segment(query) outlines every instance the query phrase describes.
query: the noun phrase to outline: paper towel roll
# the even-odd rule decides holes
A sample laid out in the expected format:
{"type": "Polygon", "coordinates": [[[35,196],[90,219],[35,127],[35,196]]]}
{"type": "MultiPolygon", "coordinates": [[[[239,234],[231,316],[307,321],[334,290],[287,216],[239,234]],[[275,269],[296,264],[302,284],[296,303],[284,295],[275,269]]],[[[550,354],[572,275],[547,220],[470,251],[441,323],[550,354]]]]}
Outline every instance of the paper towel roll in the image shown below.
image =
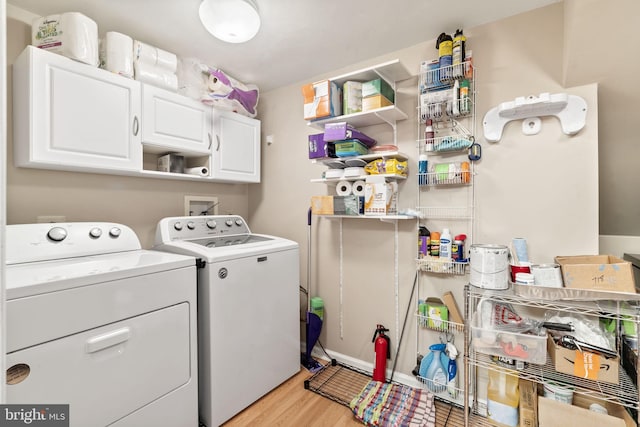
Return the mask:
{"type": "Polygon", "coordinates": [[[209,171],[207,167],[193,167],[189,168],[185,168],[184,173],[189,174],[201,176],[207,176],[209,175],[209,171]]]}
{"type": "Polygon", "coordinates": [[[54,52],[84,63],[97,67],[99,63],[98,28],[96,22],[81,13],[75,12],[69,12],[60,14],[41,17],[34,20],[32,26],[32,45],[47,50],[54,52]]]}
{"type": "Polygon", "coordinates": [[[356,196],[364,196],[365,194],[365,181],[361,180],[358,180],[352,183],[352,194],[356,196]]]}
{"type": "Polygon", "coordinates": [[[352,186],[350,182],[348,181],[339,181],[337,185],[336,186],[336,191],[337,195],[342,196],[347,196],[352,194],[352,186]]]}
{"type": "Polygon", "coordinates": [[[172,53],[144,43],[135,39],[133,47],[133,58],[135,62],[139,62],[158,67],[171,73],[176,73],[178,60],[176,55],[172,53]]]}
{"type": "Polygon", "coordinates": [[[100,52],[100,67],[107,70],[132,79],[134,75],[133,64],[133,39],[125,34],[114,32],[107,32],[101,43],[100,52]]]}
{"type": "Polygon", "coordinates": [[[176,74],[171,73],[167,70],[143,63],[139,62],[134,62],[134,69],[135,79],[139,81],[176,92],[178,87],[178,83],[176,74]]]}

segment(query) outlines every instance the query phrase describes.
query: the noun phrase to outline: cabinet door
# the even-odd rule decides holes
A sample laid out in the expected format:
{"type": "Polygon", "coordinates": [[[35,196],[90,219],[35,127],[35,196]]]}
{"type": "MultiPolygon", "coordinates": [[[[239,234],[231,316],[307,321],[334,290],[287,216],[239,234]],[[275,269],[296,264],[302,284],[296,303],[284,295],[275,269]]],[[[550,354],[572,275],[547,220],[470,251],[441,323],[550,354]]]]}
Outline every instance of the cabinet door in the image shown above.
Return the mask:
{"type": "Polygon", "coordinates": [[[255,183],[260,182],[260,121],[230,111],[220,110],[213,108],[213,126],[214,144],[212,156],[212,178],[230,181],[255,183]]]}
{"type": "Polygon", "coordinates": [[[142,153],[140,141],[140,83],[106,71],[74,61],[68,58],[29,46],[16,61],[13,71],[14,95],[14,142],[15,164],[20,166],[67,170],[91,171],[98,170],[121,171],[138,171],[142,169],[142,153]]]}
{"type": "Polygon", "coordinates": [[[143,85],[142,91],[143,95],[142,120],[142,140],[145,152],[177,152],[185,155],[194,154],[209,154],[212,145],[211,132],[211,107],[190,98],[162,89],[147,85],[143,85]]]}

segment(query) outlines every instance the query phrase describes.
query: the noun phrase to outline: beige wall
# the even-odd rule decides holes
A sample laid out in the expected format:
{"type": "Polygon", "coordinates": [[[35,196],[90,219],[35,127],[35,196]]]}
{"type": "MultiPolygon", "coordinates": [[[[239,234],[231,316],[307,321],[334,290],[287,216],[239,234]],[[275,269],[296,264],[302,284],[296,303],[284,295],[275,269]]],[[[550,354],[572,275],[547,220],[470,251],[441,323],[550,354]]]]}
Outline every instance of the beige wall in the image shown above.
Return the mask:
{"type": "MultiPolygon", "coordinates": [[[[475,229],[474,242],[506,244],[514,237],[527,237],[533,260],[548,263],[558,254],[593,253],[598,252],[598,93],[596,84],[567,89],[563,87],[564,8],[562,4],[555,5],[490,24],[464,30],[476,67],[476,138],[483,146],[483,159],[477,164],[475,229]],[[587,100],[589,110],[587,126],[575,137],[564,136],[556,117],[545,117],[541,134],[529,137],[523,136],[520,121],[509,122],[500,143],[489,143],[482,137],[482,118],[490,108],[519,96],[538,95],[543,92],[576,94],[587,100]]],[[[376,220],[348,219],[338,220],[313,217],[311,253],[311,291],[325,300],[326,318],[321,340],[325,346],[341,355],[368,362],[373,360],[371,337],[378,322],[391,329],[392,347],[397,345],[415,274],[416,221],[412,220],[384,223],[376,220]]],[[[263,150],[263,184],[249,190],[251,223],[269,233],[282,235],[302,243],[302,284],[306,287],[306,213],[311,195],[332,194],[333,189],[324,184],[310,183],[310,179],[319,177],[324,167],[310,162],[307,157],[307,135],[319,131],[308,127],[302,117],[300,86],[304,81],[262,94],[262,127],[264,135],[273,135],[276,142],[263,150]],[[276,217],[285,219],[274,223],[276,217]]],[[[398,123],[398,146],[409,155],[410,178],[400,184],[400,208],[414,208],[417,203],[417,183],[414,175],[417,162],[417,77],[399,83],[398,105],[409,115],[409,119],[398,123]]],[[[420,62],[437,56],[434,39],[327,74],[311,77],[308,81],[327,78],[398,57],[416,77],[420,62]]],[[[463,287],[468,277],[422,275],[419,281],[420,297],[439,296],[452,289],[460,307],[464,307],[463,287]]],[[[421,335],[416,348],[415,320],[412,314],[408,321],[398,366],[400,372],[408,374],[415,365],[416,351],[424,353],[428,345],[437,341],[438,335],[421,335]]],[[[433,231],[449,226],[453,233],[466,232],[467,224],[456,221],[427,220],[421,222],[433,231]]],[[[377,136],[380,144],[392,143],[390,127],[382,125],[365,130],[377,136]]],[[[437,191],[427,193],[423,207],[447,201],[437,191]]]]}
{"type": "MultiPolygon", "coordinates": [[[[217,196],[219,201],[219,213],[233,213],[248,217],[248,184],[219,184],[117,176],[41,170],[14,167],[12,161],[13,145],[12,109],[8,107],[7,194],[7,224],[34,223],[38,216],[65,216],[67,221],[106,221],[122,223],[131,227],[138,235],[144,248],[152,247],[157,223],[163,217],[184,215],[184,195],[217,196]]],[[[7,20],[8,43],[7,48],[7,64],[11,65],[31,39],[31,26],[10,15],[7,20]]],[[[11,106],[13,93],[11,88],[12,70],[8,69],[8,105],[11,106]]]]}

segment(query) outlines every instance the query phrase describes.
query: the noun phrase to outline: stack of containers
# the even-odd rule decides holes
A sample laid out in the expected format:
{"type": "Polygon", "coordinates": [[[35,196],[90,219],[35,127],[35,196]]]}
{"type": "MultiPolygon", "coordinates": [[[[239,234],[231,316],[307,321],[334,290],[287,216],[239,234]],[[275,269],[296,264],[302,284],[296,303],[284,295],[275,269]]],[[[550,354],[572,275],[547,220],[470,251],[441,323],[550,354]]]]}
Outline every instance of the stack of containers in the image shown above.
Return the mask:
{"type": "Polygon", "coordinates": [[[172,91],[177,93],[178,87],[178,81],[176,72],[177,68],[177,56],[174,54],[136,40],[133,43],[133,55],[134,75],[136,80],[172,91]]]}

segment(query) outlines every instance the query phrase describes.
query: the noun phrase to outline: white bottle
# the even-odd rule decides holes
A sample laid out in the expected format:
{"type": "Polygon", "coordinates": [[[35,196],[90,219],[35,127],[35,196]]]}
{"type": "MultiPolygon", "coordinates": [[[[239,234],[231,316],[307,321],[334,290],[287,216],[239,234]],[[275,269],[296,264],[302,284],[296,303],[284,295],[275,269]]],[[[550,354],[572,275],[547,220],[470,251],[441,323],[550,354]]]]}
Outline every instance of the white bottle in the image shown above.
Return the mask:
{"type": "Polygon", "coordinates": [[[449,259],[452,257],[451,252],[452,241],[450,231],[448,228],[445,228],[441,234],[440,239],[440,245],[439,256],[440,258],[449,259]]]}

